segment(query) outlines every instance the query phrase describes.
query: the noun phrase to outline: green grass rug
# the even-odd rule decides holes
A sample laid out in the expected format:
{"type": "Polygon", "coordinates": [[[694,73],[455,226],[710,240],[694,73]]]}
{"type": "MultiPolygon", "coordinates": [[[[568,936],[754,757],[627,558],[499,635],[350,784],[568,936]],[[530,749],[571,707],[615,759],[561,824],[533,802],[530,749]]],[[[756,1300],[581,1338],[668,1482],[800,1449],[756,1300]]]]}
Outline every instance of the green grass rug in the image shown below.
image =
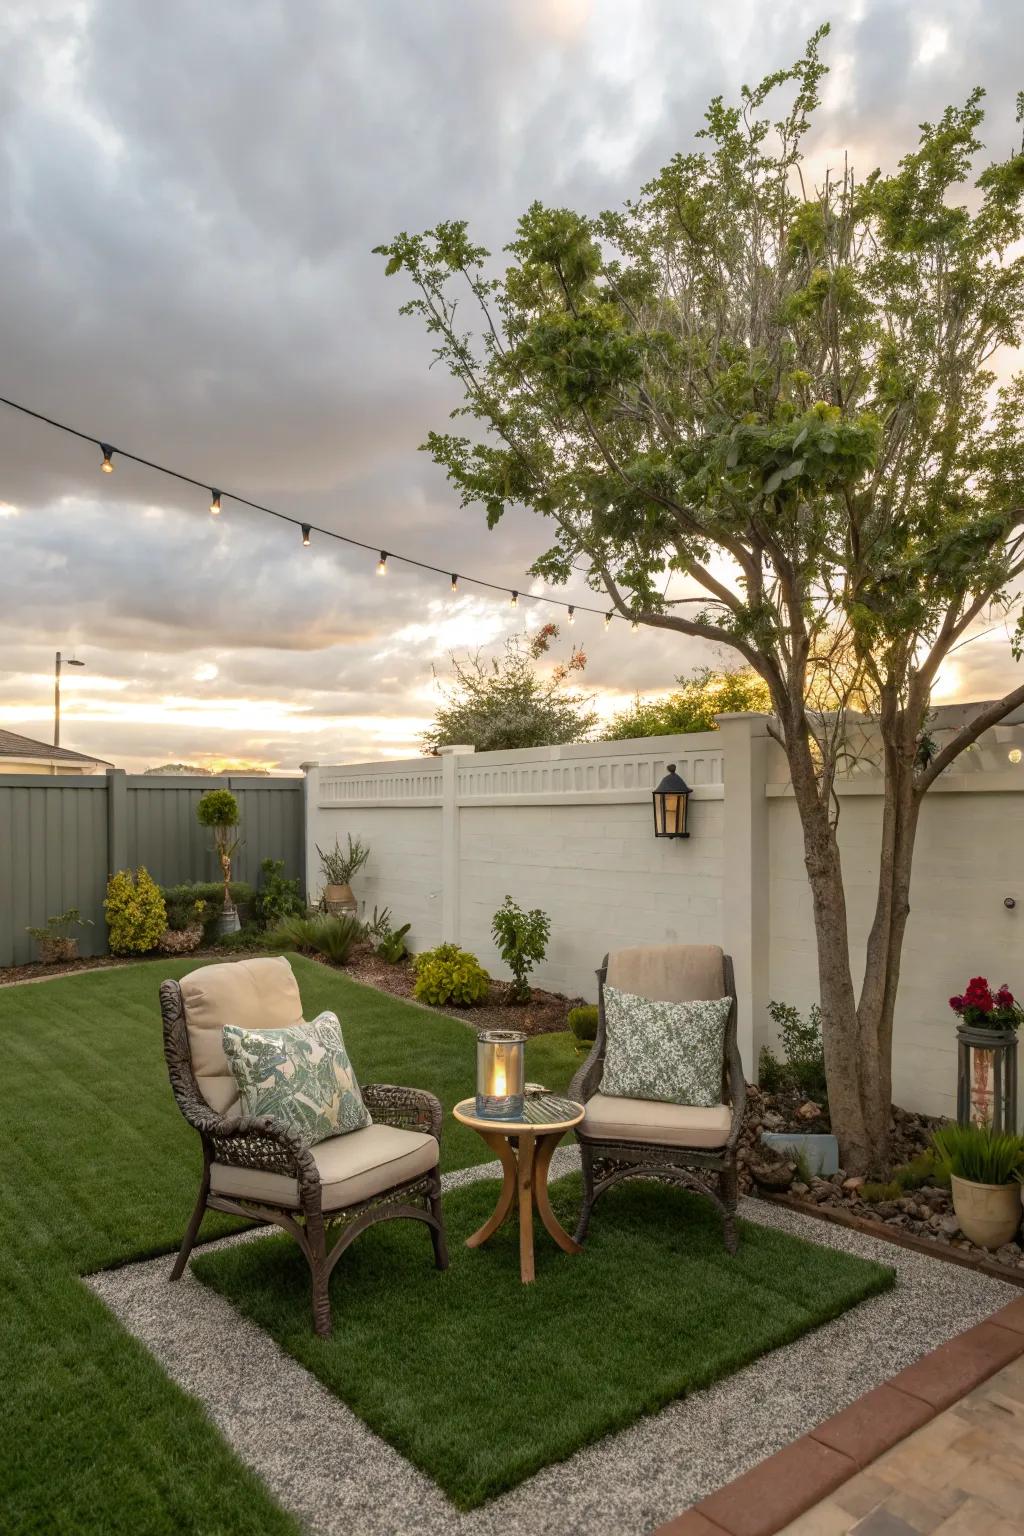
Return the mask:
{"type": "MultiPolygon", "coordinates": [[[[308,1270],[293,1242],[275,1237],[202,1255],[192,1262],[196,1275],[267,1332],[463,1508],[475,1507],[572,1452],[694,1390],[705,1387],[894,1284],[893,1269],[743,1222],[739,1254],[731,1259],[723,1248],[720,1220],[706,1200],[669,1187],[636,1182],[612,1191],[599,1203],[583,1255],[565,1256],[538,1230],[536,1283],[519,1283],[517,1227],[509,1223],[482,1249],[469,1251],[463,1241],[492,1211],[498,1186],[488,1179],[450,1193],[444,1200],[452,1259],[448,1273],[434,1271],[428,1233],[414,1223],[391,1223],[369,1230],[344,1256],[332,1279],[333,1336],[323,1341],[312,1334],[308,1270]]],[[[552,1186],[552,1205],[571,1232],[580,1204],[580,1180],[576,1174],[552,1186]]]]}

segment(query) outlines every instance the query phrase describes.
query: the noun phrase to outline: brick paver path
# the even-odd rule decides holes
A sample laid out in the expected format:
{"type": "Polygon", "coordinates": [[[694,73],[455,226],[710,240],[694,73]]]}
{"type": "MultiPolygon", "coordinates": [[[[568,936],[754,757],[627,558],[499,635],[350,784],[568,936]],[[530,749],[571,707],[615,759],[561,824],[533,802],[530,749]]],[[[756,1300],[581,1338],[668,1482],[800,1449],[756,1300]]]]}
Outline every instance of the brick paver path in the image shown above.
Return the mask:
{"type": "Polygon", "coordinates": [[[1001,1370],[834,1491],[829,1497],[786,1526],[779,1536],[1024,1536],[1024,1356],[1001,1370]]]}

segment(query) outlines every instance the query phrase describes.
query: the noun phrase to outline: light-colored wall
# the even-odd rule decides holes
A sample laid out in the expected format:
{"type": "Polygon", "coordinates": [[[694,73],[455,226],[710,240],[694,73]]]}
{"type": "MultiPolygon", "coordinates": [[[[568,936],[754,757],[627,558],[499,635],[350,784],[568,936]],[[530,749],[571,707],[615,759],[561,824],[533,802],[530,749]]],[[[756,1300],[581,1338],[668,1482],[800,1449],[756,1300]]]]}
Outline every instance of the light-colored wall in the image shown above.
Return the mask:
{"type": "MultiPolygon", "coordinates": [[[[593,1000],[596,994],[595,970],[606,950],[630,943],[714,942],[732,954],[736,970],[741,1051],[752,1076],[761,1045],[776,1043],[766,1005],[773,999],[808,1007],[817,997],[816,955],[800,828],[780,749],[770,739],[763,716],[722,716],[720,731],[693,736],[310,769],[307,784],[308,870],[317,896],[315,841],[324,846],[349,832],[371,843],[372,859],[353,884],[364,911],[389,904],[397,922],[411,921],[414,950],[451,938],[475,952],[495,975],[503,972],[490,936],[491,918],[507,892],[524,907],[541,906],[551,917],[550,953],[535,975],[538,984],[593,1000]],[[690,839],[679,842],[654,839],[650,795],[671,761],[691,784],[690,839]]],[[[952,1113],[955,1093],[954,1024],[946,999],[979,972],[1024,994],[1024,768],[1008,754],[1024,743],[1024,723],[999,726],[931,790],[923,805],[897,1013],[894,1053],[894,1095],[899,1104],[933,1113],[952,1113]]],[[[881,783],[862,761],[839,787],[841,841],[856,982],[859,978],[877,878],[881,783]]]]}

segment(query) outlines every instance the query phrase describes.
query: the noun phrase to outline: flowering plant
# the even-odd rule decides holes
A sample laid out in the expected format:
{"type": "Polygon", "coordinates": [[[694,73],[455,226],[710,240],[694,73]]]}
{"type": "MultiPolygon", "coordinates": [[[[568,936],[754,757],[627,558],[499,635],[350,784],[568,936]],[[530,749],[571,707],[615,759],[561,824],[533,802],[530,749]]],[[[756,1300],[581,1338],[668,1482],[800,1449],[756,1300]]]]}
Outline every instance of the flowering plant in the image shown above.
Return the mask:
{"type": "Polygon", "coordinates": [[[971,979],[963,995],[952,996],[949,1000],[950,1007],[969,1026],[993,1029],[1015,1030],[1024,1018],[1024,1010],[1004,982],[995,992],[984,977],[976,977],[971,979]]]}

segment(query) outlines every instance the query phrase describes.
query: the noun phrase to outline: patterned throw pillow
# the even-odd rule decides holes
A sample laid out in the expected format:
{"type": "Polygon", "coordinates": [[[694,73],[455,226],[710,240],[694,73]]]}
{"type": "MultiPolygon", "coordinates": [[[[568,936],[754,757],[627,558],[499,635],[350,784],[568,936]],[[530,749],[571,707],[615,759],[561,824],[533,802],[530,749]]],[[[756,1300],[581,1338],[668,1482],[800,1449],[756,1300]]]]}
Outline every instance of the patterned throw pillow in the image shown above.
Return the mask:
{"type": "Polygon", "coordinates": [[[604,989],[606,1044],[601,1093],[612,1096],[652,1100],[709,1108],[721,1104],[725,1029],[731,1005],[731,998],[673,1003],[649,1000],[607,985],[604,989]]]}
{"type": "Polygon", "coordinates": [[[300,1133],[307,1146],[372,1124],[345,1047],[337,1014],[326,1010],[311,1021],[280,1029],[252,1030],[226,1025],[222,1032],[224,1049],[239,1091],[241,1113],[249,1115],[267,1116],[300,1133]]]}

